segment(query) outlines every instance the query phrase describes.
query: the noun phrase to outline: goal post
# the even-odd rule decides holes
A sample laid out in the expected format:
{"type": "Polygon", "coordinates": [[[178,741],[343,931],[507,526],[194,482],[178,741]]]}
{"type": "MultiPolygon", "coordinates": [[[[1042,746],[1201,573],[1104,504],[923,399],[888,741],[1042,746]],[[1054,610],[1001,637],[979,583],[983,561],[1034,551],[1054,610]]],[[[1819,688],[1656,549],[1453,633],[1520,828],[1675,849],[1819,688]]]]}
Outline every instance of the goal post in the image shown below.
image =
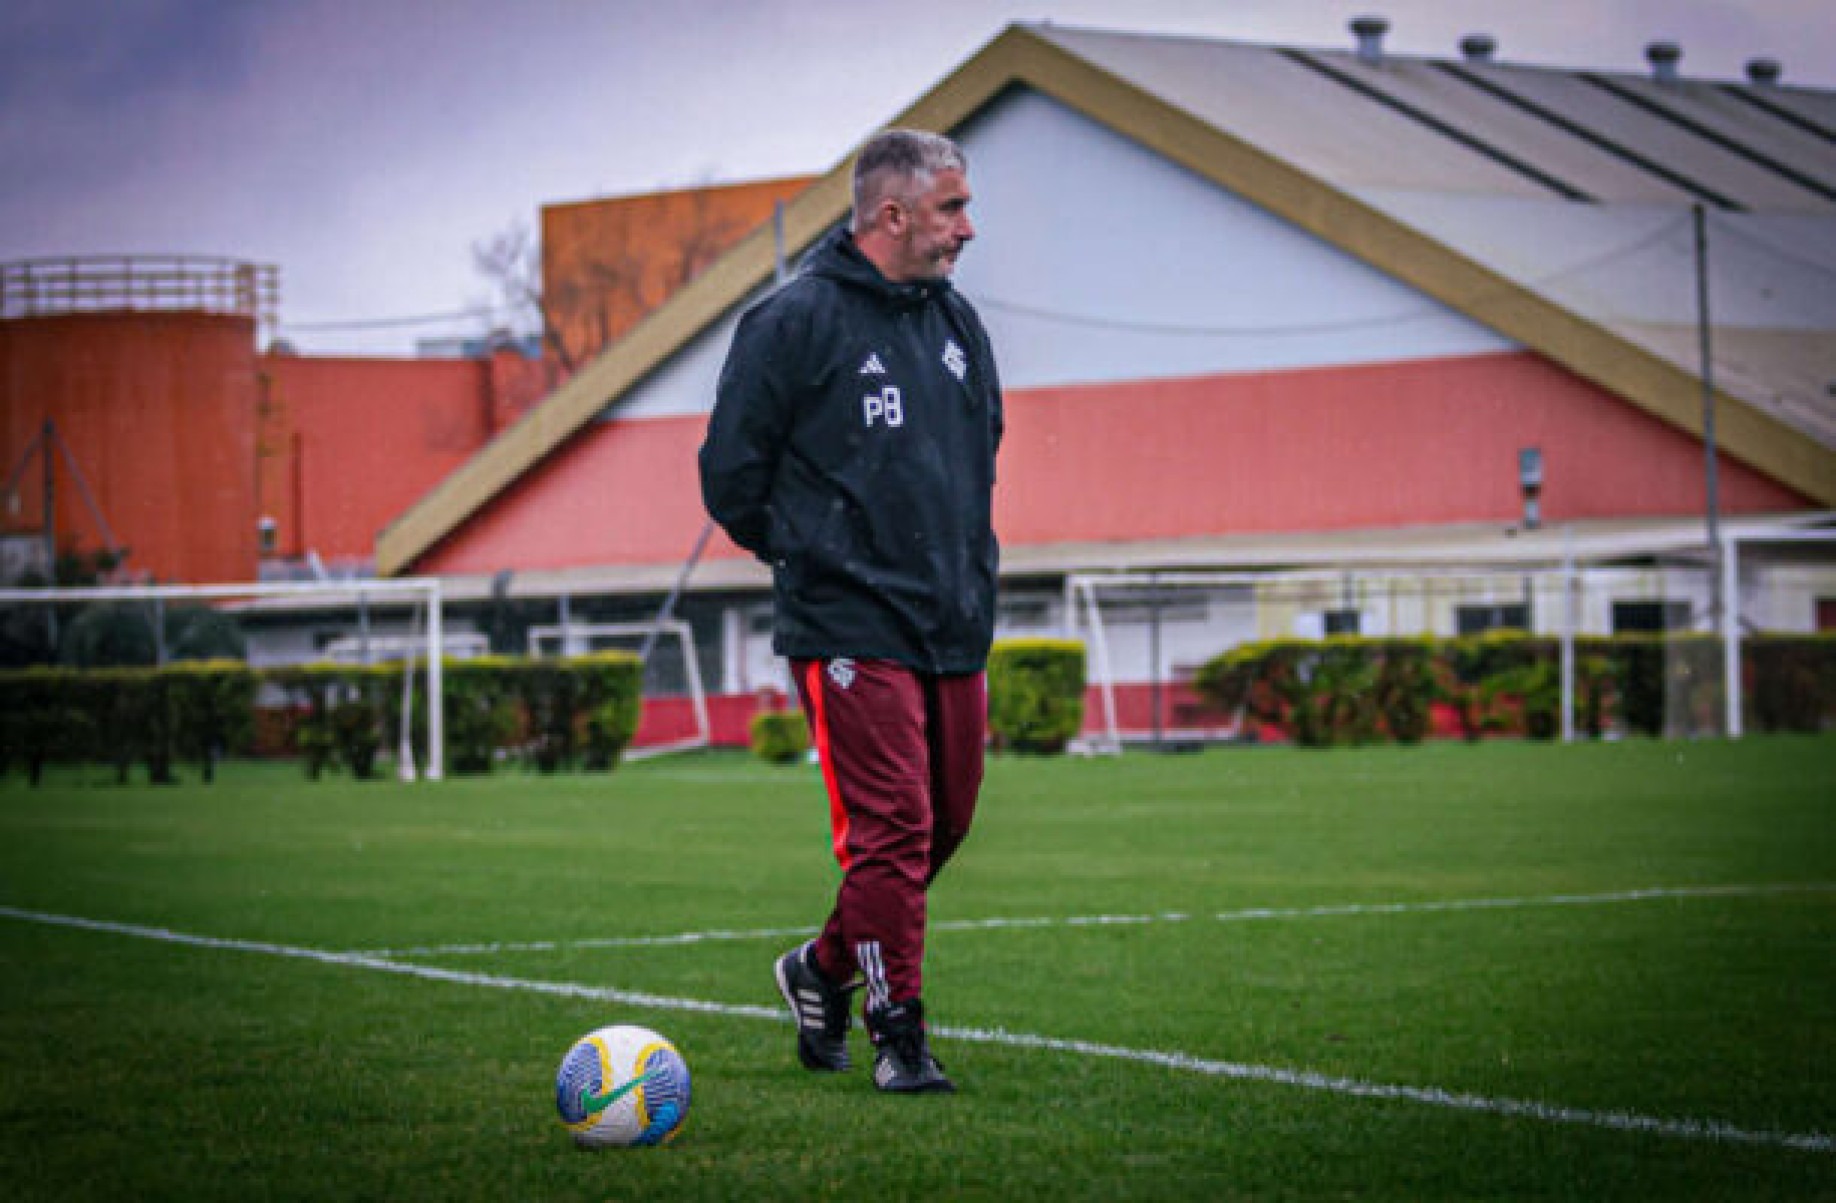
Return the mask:
{"type": "Polygon", "coordinates": [[[1582,570],[1567,547],[1561,561],[1466,567],[1389,568],[1369,566],[1283,570],[1270,572],[1190,571],[1082,573],[1068,575],[1064,582],[1065,638],[1086,645],[1090,685],[1097,693],[1098,722],[1073,743],[1076,751],[1109,756],[1121,752],[1125,738],[1117,695],[1116,623],[1104,617],[1105,601],[1114,607],[1146,596],[1154,623],[1148,638],[1148,672],[1153,683],[1176,683],[1168,671],[1167,645],[1158,624],[1162,610],[1177,598],[1228,599],[1241,608],[1245,629],[1224,643],[1207,626],[1205,658],[1241,643],[1308,634],[1316,637],[1335,633],[1322,616],[1349,615],[1350,633],[1417,636],[1442,628],[1465,590],[1496,600],[1504,589],[1518,589],[1526,623],[1537,613],[1536,630],[1559,643],[1559,720],[1563,740],[1574,739],[1576,697],[1575,640],[1581,628],[1578,603],[1582,570]],[[1303,632],[1297,628],[1301,614],[1320,619],[1320,629],[1303,632]]]}
{"type": "Polygon", "coordinates": [[[1753,722],[1776,730],[1788,710],[1798,724],[1815,721],[1796,710],[1802,690],[1763,646],[1763,638],[1797,638],[1836,628],[1836,512],[1740,519],[1722,525],[1718,548],[1693,529],[1591,532],[1565,527],[1523,560],[1319,564],[1260,572],[1140,571],[1071,574],[1064,579],[1064,631],[1087,646],[1093,718],[1081,743],[1083,750],[1114,751],[1130,734],[1118,720],[1117,684],[1147,681],[1146,663],[1157,681],[1243,643],[1287,638],[1316,639],[1341,633],[1381,637],[1456,637],[1511,627],[1559,644],[1555,669],[1560,739],[1578,738],[1578,715],[1600,725],[1605,701],[1599,663],[1576,656],[1598,638],[1622,639],[1609,688],[1618,732],[1678,738],[1741,737],[1753,722]],[[1206,604],[1186,603],[1205,646],[1184,646],[1185,665],[1161,655],[1161,631],[1149,643],[1145,615],[1157,620],[1173,608],[1167,598],[1193,595],[1204,593],[1206,604]]]}
{"type": "Polygon", "coordinates": [[[1720,586],[1719,639],[1721,647],[1724,732],[1730,738],[1742,738],[1745,728],[1743,644],[1746,632],[1791,625],[1788,616],[1766,613],[1765,598],[1772,597],[1771,606],[1813,611],[1798,616],[1803,626],[1815,630],[1824,622],[1813,608],[1825,604],[1836,610],[1836,596],[1828,585],[1811,585],[1807,594],[1803,584],[1775,582],[1768,591],[1759,578],[1764,571],[1812,567],[1828,572],[1836,562],[1836,528],[1765,529],[1724,531],[1719,555],[1720,586]]]}
{"type": "Polygon", "coordinates": [[[569,622],[531,626],[528,631],[528,652],[532,658],[557,652],[564,655],[611,646],[633,650],[640,658],[647,683],[650,677],[655,652],[662,641],[667,639],[680,656],[683,690],[686,694],[694,727],[690,736],[628,751],[625,758],[634,760],[676,752],[703,749],[712,745],[711,719],[691,625],[683,619],[666,618],[643,621],[610,623],[569,622]]]}
{"type": "MultiPolygon", "coordinates": [[[[223,603],[250,602],[265,598],[348,599],[360,606],[371,598],[403,598],[425,605],[425,641],[415,641],[425,659],[428,717],[424,778],[437,781],[443,777],[444,743],[443,669],[443,599],[441,579],[434,577],[298,582],[253,582],[182,585],[121,585],[0,588],[0,605],[55,605],[64,603],[193,601],[223,603]]],[[[405,780],[415,775],[411,758],[404,758],[398,770],[405,780]]],[[[414,653],[409,652],[408,674],[412,674],[414,653]]],[[[409,705],[410,691],[404,690],[404,708],[409,705]]],[[[404,709],[403,730],[411,727],[404,709]]]]}

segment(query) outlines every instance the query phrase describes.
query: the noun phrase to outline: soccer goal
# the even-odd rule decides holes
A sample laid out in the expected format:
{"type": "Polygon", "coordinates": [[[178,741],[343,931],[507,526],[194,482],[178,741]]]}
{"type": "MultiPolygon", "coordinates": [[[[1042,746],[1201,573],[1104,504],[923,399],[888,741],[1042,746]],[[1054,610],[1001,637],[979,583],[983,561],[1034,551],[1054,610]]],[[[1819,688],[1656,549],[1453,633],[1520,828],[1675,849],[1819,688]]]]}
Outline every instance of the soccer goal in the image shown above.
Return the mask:
{"type": "MultiPolygon", "coordinates": [[[[445,646],[441,582],[437,577],[297,582],[250,582],[180,585],[112,585],[85,587],[0,588],[0,607],[13,608],[15,615],[41,611],[47,624],[55,633],[61,611],[105,602],[145,607],[157,663],[166,661],[165,612],[169,604],[204,603],[245,623],[260,614],[264,603],[321,604],[326,608],[354,609],[367,617],[370,601],[409,605],[408,635],[377,637],[400,645],[389,658],[405,660],[409,666],[404,678],[397,771],[402,780],[416,779],[416,758],[412,743],[413,690],[409,688],[418,660],[425,669],[428,712],[420,775],[431,781],[443,777],[444,737],[442,650],[445,646]]],[[[309,658],[323,658],[322,649],[315,649],[309,658]]]]}
{"type": "Polygon", "coordinates": [[[629,650],[642,658],[647,719],[668,732],[685,729],[688,733],[627,750],[624,758],[633,760],[710,747],[712,738],[710,714],[690,623],[679,618],[617,623],[565,623],[532,626],[528,632],[529,655],[572,655],[607,649],[629,650]]]}
{"type": "Polygon", "coordinates": [[[1743,735],[1746,723],[1745,682],[1750,675],[1744,662],[1747,636],[1766,631],[1812,631],[1836,629],[1836,528],[1732,530],[1723,537],[1720,559],[1719,630],[1722,658],[1722,691],[1724,731],[1732,739],[1743,735]]]}
{"type": "Polygon", "coordinates": [[[1559,639],[1562,738],[1573,738],[1575,706],[1574,638],[1580,629],[1578,566],[1566,558],[1562,562],[1503,565],[1481,569],[1308,569],[1267,572],[1179,572],[1076,574],[1066,577],[1063,600],[1066,638],[1084,643],[1096,712],[1071,750],[1089,755],[1115,755],[1128,743],[1229,739],[1239,731],[1242,715],[1199,718],[1184,713],[1190,679],[1203,662],[1238,644],[1285,637],[1317,639],[1334,635],[1398,636],[1466,632],[1468,622],[1533,630],[1559,639]]]}
{"type": "MultiPolygon", "coordinates": [[[[1240,644],[1285,638],[1463,636],[1514,628],[1559,646],[1559,727],[1562,740],[1577,738],[1579,716],[1592,733],[1740,737],[1749,726],[1795,730],[1817,719],[1802,713],[1808,666],[1778,651],[1774,638],[1801,638],[1836,626],[1836,514],[1811,514],[1785,519],[1743,519],[1723,524],[1717,548],[1694,530],[1606,532],[1586,541],[1565,530],[1542,549],[1555,554],[1513,562],[1325,565],[1268,572],[1121,572],[1072,575],[1064,585],[1064,631],[1086,645],[1093,705],[1077,750],[1106,754],[1150,738],[1142,693],[1154,689],[1152,737],[1161,735],[1161,700],[1207,660],[1240,644]],[[1577,641],[1622,639],[1621,675],[1602,684],[1597,651],[1577,666],[1577,641]]],[[[1217,737],[1219,731],[1187,733],[1169,723],[1171,734],[1217,737]]]]}

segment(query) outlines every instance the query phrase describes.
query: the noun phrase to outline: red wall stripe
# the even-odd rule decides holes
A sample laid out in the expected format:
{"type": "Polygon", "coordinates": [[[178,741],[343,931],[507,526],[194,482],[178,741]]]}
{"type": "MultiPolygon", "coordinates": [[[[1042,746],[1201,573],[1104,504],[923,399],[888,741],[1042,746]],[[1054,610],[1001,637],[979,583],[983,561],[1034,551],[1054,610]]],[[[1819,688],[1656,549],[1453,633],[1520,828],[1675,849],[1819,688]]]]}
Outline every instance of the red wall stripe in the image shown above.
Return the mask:
{"type": "MultiPolygon", "coordinates": [[[[1530,352],[1510,352],[1448,359],[1025,390],[1010,394],[996,501],[996,525],[1006,545],[1512,521],[1522,515],[1516,468],[1519,448],[1538,445],[1545,460],[1544,521],[1610,517],[1694,515],[1705,505],[1701,442],[1530,352]]],[[[422,571],[458,573],[587,565],[681,562],[703,525],[695,462],[706,419],[702,415],[595,424],[507,491],[417,567],[422,571]]],[[[1722,507],[1729,515],[1805,508],[1810,501],[1738,461],[1722,457],[1722,507]]],[[[707,552],[711,559],[744,555],[722,538],[707,552]]]]}

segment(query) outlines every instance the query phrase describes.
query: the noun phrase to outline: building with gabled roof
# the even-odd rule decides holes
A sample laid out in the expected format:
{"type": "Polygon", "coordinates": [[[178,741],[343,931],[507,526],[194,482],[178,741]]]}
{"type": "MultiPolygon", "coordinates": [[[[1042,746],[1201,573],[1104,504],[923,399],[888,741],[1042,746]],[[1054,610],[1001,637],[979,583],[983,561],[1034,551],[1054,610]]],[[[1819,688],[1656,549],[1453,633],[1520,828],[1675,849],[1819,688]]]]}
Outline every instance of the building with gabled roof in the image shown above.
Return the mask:
{"type": "MultiPolygon", "coordinates": [[[[1460,61],[1391,57],[1371,26],[1356,49],[1329,51],[1015,24],[947,76],[893,122],[948,132],[966,147],[982,239],[963,256],[956,283],[984,313],[1000,359],[1009,412],[996,504],[1005,579],[1051,590],[1068,574],[1113,569],[1234,568],[1365,561],[1486,563],[1553,555],[1557,531],[1577,555],[1632,540],[1700,541],[1705,503],[1704,416],[1714,413],[1719,514],[1819,521],[1836,491],[1836,94],[1756,78],[1743,84],[1677,78],[1660,50],[1654,77],[1502,64],[1476,43],[1460,61]],[[1526,450],[1541,457],[1540,530],[1525,529],[1519,465],[1526,450]],[[1698,214],[1707,243],[1709,322],[1699,320],[1698,214]],[[1712,410],[1699,371],[1705,331],[1714,355],[1712,410]]],[[[376,545],[380,571],[442,574],[460,598],[511,571],[516,596],[656,598],[669,589],[704,527],[694,460],[734,322],[792,260],[847,215],[849,163],[840,162],[784,206],[780,223],[748,237],[388,526],[376,545]]],[[[729,692],[759,684],[765,571],[717,535],[689,580],[709,656],[729,692]]]]}

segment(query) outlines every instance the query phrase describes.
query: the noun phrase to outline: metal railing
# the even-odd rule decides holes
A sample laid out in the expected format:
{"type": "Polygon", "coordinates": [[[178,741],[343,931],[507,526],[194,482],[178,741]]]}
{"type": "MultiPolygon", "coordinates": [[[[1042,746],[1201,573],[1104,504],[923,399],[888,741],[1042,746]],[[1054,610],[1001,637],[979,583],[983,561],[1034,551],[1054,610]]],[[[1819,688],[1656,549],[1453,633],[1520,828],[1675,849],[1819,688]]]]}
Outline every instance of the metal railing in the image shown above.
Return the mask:
{"type": "Polygon", "coordinates": [[[187,255],[86,255],[30,259],[0,264],[0,318],[10,318],[118,311],[190,311],[246,317],[268,327],[276,322],[278,305],[278,269],[273,265],[219,257],[187,255]]]}

